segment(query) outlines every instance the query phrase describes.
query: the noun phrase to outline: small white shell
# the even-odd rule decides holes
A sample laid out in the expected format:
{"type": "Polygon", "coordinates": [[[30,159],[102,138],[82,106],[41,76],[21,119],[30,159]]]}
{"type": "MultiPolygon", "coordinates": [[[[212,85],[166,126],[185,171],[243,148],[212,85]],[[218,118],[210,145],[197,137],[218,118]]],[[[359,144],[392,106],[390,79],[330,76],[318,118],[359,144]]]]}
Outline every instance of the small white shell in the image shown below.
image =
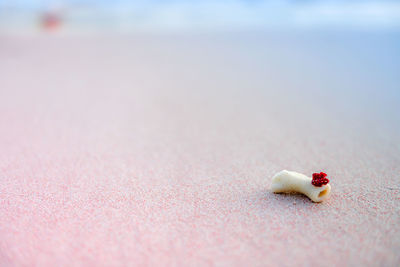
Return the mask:
{"type": "Polygon", "coordinates": [[[303,174],[291,171],[283,170],[275,175],[272,179],[271,190],[275,193],[283,193],[296,192],[301,193],[307,196],[314,202],[321,202],[329,198],[331,190],[331,185],[327,184],[320,187],[315,186],[311,184],[312,179],[303,174]]]}

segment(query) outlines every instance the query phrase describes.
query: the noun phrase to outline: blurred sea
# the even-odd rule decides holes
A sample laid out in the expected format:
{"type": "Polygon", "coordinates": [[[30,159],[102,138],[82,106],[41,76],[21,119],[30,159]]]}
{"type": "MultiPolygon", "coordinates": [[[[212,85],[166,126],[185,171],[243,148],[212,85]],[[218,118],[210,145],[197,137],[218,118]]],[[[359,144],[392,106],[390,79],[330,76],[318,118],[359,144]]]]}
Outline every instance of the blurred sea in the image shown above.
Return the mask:
{"type": "Polygon", "coordinates": [[[117,1],[99,0],[0,0],[0,32],[32,32],[43,30],[42,26],[50,20],[50,24],[56,20],[62,32],[166,32],[221,31],[264,30],[311,29],[338,30],[388,31],[396,31],[400,29],[400,1],[356,0],[323,1],[303,0],[299,1],[289,0],[225,0],[209,1],[175,0],[161,1],[157,0],[141,1],[115,0],[117,1]]]}

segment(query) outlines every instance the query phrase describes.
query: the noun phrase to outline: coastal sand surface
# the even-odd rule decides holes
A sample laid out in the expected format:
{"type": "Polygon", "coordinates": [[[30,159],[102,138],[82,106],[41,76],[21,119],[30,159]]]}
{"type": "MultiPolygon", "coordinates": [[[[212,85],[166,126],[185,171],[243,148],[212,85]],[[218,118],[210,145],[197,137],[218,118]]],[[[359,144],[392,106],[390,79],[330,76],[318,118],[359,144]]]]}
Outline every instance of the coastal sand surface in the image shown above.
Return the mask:
{"type": "Polygon", "coordinates": [[[400,74],[399,36],[394,34],[318,34],[231,33],[227,34],[104,35],[89,36],[46,34],[27,36],[0,36],[0,266],[347,266],[400,266],[400,74]],[[310,175],[314,172],[327,172],[333,193],[328,201],[318,204],[301,195],[272,194],[269,189],[272,176],[283,168],[310,175]]]}

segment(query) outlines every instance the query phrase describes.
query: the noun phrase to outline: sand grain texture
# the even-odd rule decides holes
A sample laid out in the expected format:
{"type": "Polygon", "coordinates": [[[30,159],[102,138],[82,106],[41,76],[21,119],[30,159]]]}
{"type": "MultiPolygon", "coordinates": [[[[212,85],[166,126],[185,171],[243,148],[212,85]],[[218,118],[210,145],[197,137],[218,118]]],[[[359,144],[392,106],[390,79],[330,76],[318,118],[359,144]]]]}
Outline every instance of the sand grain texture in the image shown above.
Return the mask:
{"type": "Polygon", "coordinates": [[[400,142],[399,75],[399,38],[395,36],[334,36],[322,37],[251,35],[243,36],[99,36],[94,38],[73,36],[0,37],[0,266],[278,266],[400,266],[400,142]],[[272,176],[284,168],[307,174],[322,171],[328,173],[332,188],[331,199],[318,205],[303,196],[273,194],[268,190],[272,176]]]}

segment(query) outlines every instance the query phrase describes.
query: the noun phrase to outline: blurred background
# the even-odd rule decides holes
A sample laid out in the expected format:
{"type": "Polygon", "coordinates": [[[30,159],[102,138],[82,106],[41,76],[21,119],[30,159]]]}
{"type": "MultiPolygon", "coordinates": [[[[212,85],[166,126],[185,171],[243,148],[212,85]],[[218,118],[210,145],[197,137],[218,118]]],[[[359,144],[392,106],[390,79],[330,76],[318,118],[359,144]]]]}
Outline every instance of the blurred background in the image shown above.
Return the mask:
{"type": "MultiPolygon", "coordinates": [[[[174,90],[181,87],[184,80],[191,86],[185,87],[185,92],[197,93],[209,91],[224,93],[236,90],[255,99],[263,99],[270,103],[279,103],[282,98],[298,101],[327,101],[345,114],[356,114],[364,120],[379,115],[381,123],[389,118],[398,121],[397,106],[399,95],[400,2],[389,0],[382,1],[374,0],[227,0],[207,1],[175,0],[162,1],[94,0],[0,0],[0,51],[5,71],[11,71],[7,64],[18,62],[25,66],[36,57],[39,70],[47,64],[60,67],[47,70],[47,75],[61,76],[66,79],[75,73],[74,66],[83,60],[86,67],[77,80],[81,84],[90,83],[98,71],[98,79],[109,79],[118,84],[138,83],[134,78],[121,76],[125,72],[140,66],[145,75],[157,77],[162,86],[154,86],[154,90],[174,94],[174,90]],[[206,89],[213,76],[215,83],[206,89]],[[266,95],[260,98],[257,94],[266,95]]],[[[94,86],[63,88],[62,84],[52,89],[62,92],[66,90],[96,90],[94,86]]],[[[34,91],[27,88],[18,87],[19,90],[34,91]]],[[[153,80],[149,78],[142,81],[146,84],[153,80]]],[[[52,80],[43,79],[42,83],[47,84],[52,80]]],[[[11,72],[9,79],[18,74],[11,72]]],[[[177,99],[184,96],[176,92],[177,99]]],[[[121,88],[117,87],[113,89],[118,93],[121,88]]],[[[43,88],[38,85],[32,88],[43,88]]]]}
{"type": "Polygon", "coordinates": [[[0,0],[0,31],[34,31],[42,27],[49,28],[62,27],[63,31],[83,32],[108,31],[115,32],[164,31],[195,31],[238,30],[272,29],[276,30],[314,28],[326,29],[395,30],[400,27],[400,1],[386,0],[254,0],[225,0],[209,1],[177,0],[157,1],[118,0],[112,1],[98,0],[0,0]]]}

